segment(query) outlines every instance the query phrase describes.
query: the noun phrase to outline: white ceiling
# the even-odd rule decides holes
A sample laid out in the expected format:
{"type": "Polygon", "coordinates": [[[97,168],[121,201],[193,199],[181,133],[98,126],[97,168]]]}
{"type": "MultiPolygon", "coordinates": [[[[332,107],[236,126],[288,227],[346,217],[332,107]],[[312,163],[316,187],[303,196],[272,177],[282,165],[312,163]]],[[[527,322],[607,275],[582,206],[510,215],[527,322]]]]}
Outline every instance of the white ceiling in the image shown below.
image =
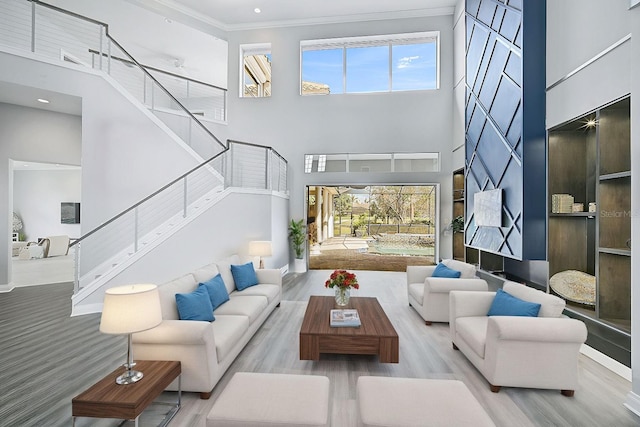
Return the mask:
{"type": "Polygon", "coordinates": [[[81,115],[82,102],[81,98],[50,91],[0,81],[0,102],[28,107],[69,114],[77,115],[81,115]],[[47,105],[38,101],[38,98],[50,101],[47,105]]]}
{"type": "Polygon", "coordinates": [[[154,3],[202,20],[226,30],[307,24],[313,24],[331,22],[349,22],[417,16],[452,14],[457,0],[451,0],[289,0],[219,0],[215,1],[201,0],[153,0],[141,1],[136,3],[149,5],[154,3]],[[254,13],[256,8],[260,9],[261,13],[254,13]]]}
{"type": "MultiPolygon", "coordinates": [[[[226,64],[226,42],[213,35],[200,32],[198,28],[215,27],[223,32],[244,29],[340,22],[348,22],[452,14],[457,0],[217,0],[122,0],[108,3],[101,0],[50,0],[50,4],[108,23],[111,31],[141,63],[153,66],[221,86],[226,87],[226,65],[220,68],[220,58],[226,64]],[[140,14],[137,6],[159,13],[152,18],[140,14]],[[185,67],[177,69],[173,64],[178,59],[185,67]],[[144,37],[140,33],[140,22],[145,26],[144,37]],[[260,14],[253,12],[256,7],[262,9],[260,14]],[[219,69],[219,76],[211,71],[219,69]],[[189,22],[190,27],[178,21],[189,22]],[[202,55],[203,50],[209,54],[202,55]]],[[[81,115],[81,98],[0,82],[0,101],[19,105],[77,115],[81,115]],[[36,102],[37,98],[47,98],[52,102],[46,105],[36,102]]]]}

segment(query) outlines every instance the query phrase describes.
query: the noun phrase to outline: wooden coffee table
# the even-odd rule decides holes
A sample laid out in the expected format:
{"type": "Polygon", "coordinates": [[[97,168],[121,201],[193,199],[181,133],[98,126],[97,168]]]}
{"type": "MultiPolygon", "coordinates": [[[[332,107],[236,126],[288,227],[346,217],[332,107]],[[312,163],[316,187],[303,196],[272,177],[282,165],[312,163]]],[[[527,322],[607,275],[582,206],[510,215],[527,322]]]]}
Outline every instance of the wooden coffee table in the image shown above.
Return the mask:
{"type": "MultiPolygon", "coordinates": [[[[75,425],[76,417],[115,418],[130,420],[135,420],[135,426],[137,427],[139,416],[164,390],[172,382],[181,375],[181,365],[179,361],[136,361],[135,369],[143,372],[144,376],[139,382],[126,385],[118,385],[115,381],[116,377],[123,373],[124,367],[118,368],[88,389],[72,399],[72,425],[75,425]]],[[[159,426],[166,426],[180,408],[181,402],[181,388],[179,384],[177,402],[171,403],[173,407],[159,426]]]]}
{"type": "Polygon", "coordinates": [[[321,353],[348,354],[370,354],[379,356],[379,361],[383,363],[399,363],[399,341],[397,333],[376,298],[368,297],[351,297],[347,308],[357,309],[361,322],[361,327],[330,327],[330,310],[337,308],[334,297],[328,296],[311,296],[305,314],[300,331],[300,360],[319,360],[321,353]]]}

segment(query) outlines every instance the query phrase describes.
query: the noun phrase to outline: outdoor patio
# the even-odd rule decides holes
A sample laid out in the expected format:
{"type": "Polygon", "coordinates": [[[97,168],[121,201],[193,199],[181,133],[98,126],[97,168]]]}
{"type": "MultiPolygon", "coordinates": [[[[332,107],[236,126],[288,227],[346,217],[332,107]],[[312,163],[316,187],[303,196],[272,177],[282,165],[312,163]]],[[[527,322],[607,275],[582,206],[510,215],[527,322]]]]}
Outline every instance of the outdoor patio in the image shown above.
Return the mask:
{"type": "Polygon", "coordinates": [[[313,247],[310,252],[309,269],[347,269],[391,271],[405,271],[408,265],[430,265],[435,264],[433,256],[382,254],[368,252],[370,237],[354,237],[342,236],[328,239],[321,244],[313,247]]]}

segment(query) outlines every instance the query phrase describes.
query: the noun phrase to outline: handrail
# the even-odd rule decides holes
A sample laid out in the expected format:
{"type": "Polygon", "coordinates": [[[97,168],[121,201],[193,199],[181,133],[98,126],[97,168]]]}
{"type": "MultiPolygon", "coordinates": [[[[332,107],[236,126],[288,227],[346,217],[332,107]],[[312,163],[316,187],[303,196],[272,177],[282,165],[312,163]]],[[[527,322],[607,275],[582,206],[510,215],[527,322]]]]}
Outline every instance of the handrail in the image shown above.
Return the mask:
{"type": "MultiPolygon", "coordinates": [[[[139,64],[144,68],[162,73],[174,77],[204,85],[209,87],[223,91],[227,92],[227,89],[199,80],[186,76],[174,73],[154,67],[147,65],[139,64]]],[[[105,53],[101,53],[93,49],[89,49],[88,51],[93,54],[101,55],[125,63],[133,64],[133,61],[115,56],[110,56],[105,53]]]]}
{"type": "Polygon", "coordinates": [[[261,148],[263,148],[273,152],[275,155],[285,162],[286,165],[289,162],[272,147],[270,146],[266,146],[258,144],[240,141],[235,140],[227,139],[227,144],[232,143],[249,146],[261,148]]]}
{"type": "MultiPolygon", "coordinates": [[[[90,22],[103,27],[105,30],[105,36],[130,58],[131,62],[138,66],[143,73],[159,86],[159,88],[167,95],[193,120],[224,149],[228,148],[203,124],[177,99],[154,77],[146,70],[144,66],[140,63],[110,35],[108,24],[102,22],[43,2],[40,0],[26,0],[31,2],[67,15],[90,22]]],[[[103,53],[103,55],[109,57],[111,56],[103,53]]]]}
{"type": "Polygon", "coordinates": [[[27,1],[38,4],[64,14],[90,22],[104,27],[108,30],[108,24],[101,21],[90,18],[85,16],[59,7],[51,4],[45,3],[39,0],[27,0],[27,1]]]}
{"type": "Polygon", "coordinates": [[[126,50],[115,40],[111,37],[107,30],[106,36],[132,60],[143,72],[146,75],[154,82],[158,85],[159,88],[165,92],[176,104],[180,106],[183,111],[190,117],[209,135],[221,146],[225,149],[228,148],[216,136],[212,134],[210,130],[202,123],[177,99],[154,77],[137,61],[132,57],[130,53],[126,50]]]}
{"type": "Polygon", "coordinates": [[[208,164],[228,151],[228,147],[224,150],[181,175],[159,189],[139,201],[100,225],[96,227],[79,238],[70,243],[69,248],[77,244],[83,240],[99,231],[126,214],[130,212],[145,202],[163,191],[192,173],[208,164]]]}

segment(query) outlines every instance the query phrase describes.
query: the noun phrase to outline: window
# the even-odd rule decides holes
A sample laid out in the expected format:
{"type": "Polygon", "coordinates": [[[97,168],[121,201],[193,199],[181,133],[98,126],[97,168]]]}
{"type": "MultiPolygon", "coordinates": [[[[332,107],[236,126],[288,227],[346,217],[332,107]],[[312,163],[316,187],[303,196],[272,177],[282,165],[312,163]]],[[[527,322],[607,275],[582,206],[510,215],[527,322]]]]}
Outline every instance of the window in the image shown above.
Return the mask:
{"type": "Polygon", "coordinates": [[[403,172],[440,172],[440,164],[439,153],[377,153],[355,154],[346,153],[344,154],[305,154],[304,169],[304,173],[343,172],[351,173],[360,172],[390,173],[403,172]]]}
{"type": "Polygon", "coordinates": [[[431,90],[439,88],[439,69],[438,58],[439,32],[425,32],[405,34],[301,41],[301,95],[383,92],[415,90],[431,90]]]}
{"type": "Polygon", "coordinates": [[[271,43],[266,44],[240,45],[241,71],[242,78],[240,88],[240,97],[267,97],[271,96],[271,43]]]}

